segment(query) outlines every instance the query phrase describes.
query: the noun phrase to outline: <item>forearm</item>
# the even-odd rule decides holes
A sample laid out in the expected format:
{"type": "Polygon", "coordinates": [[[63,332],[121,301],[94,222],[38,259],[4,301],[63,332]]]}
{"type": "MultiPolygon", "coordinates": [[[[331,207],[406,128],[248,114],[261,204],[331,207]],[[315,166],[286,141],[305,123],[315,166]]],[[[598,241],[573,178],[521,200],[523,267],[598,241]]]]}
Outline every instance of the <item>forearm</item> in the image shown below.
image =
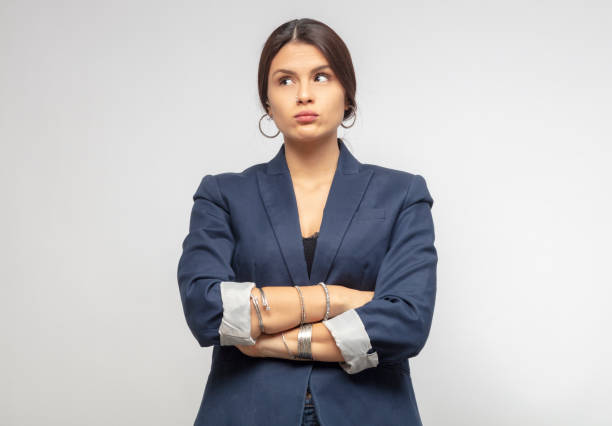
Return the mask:
{"type": "MultiPolygon", "coordinates": [[[[251,293],[258,301],[263,324],[266,334],[274,334],[297,327],[301,322],[302,306],[298,290],[292,286],[267,286],[262,288],[271,310],[266,310],[262,302],[261,293],[258,288],[253,288],[251,293]]],[[[325,291],[321,285],[299,286],[302,293],[305,313],[305,323],[314,323],[323,320],[326,310],[326,302],[325,291]]],[[[355,292],[359,292],[340,285],[327,285],[330,298],[330,318],[340,314],[352,306],[355,292]]],[[[256,308],[251,299],[251,335],[255,340],[261,333],[256,308]]]]}
{"type": "MultiPolygon", "coordinates": [[[[313,360],[327,362],[338,362],[345,361],[332,335],[322,322],[317,322],[312,324],[312,328],[311,349],[313,360]]],[[[257,342],[262,357],[268,357],[288,359],[292,359],[282,339],[281,333],[278,333],[270,335],[266,334],[260,337],[257,342]]],[[[300,326],[283,332],[288,347],[292,355],[297,355],[298,351],[297,337],[300,326]]]]}

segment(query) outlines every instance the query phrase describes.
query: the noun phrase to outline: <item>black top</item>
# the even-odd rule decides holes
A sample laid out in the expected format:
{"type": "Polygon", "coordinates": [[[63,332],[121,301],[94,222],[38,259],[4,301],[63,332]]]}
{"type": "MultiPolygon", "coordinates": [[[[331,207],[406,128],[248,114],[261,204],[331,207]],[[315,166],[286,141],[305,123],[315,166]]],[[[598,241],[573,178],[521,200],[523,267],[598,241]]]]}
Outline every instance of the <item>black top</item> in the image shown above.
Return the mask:
{"type": "Polygon", "coordinates": [[[309,279],[310,277],[311,270],[313,258],[318,235],[319,233],[318,231],[309,237],[302,237],[304,249],[304,252],[306,259],[307,264],[309,279]]]}

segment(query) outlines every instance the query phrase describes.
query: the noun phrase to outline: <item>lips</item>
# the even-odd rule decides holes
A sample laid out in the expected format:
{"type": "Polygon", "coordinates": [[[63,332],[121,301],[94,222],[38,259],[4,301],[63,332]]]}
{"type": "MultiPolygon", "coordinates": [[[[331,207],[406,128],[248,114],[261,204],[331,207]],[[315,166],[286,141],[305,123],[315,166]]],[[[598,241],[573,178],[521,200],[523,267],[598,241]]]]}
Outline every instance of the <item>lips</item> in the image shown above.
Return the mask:
{"type": "Polygon", "coordinates": [[[304,110],[306,111],[302,111],[295,115],[294,117],[299,117],[318,116],[318,114],[316,112],[308,110],[304,110]]]}

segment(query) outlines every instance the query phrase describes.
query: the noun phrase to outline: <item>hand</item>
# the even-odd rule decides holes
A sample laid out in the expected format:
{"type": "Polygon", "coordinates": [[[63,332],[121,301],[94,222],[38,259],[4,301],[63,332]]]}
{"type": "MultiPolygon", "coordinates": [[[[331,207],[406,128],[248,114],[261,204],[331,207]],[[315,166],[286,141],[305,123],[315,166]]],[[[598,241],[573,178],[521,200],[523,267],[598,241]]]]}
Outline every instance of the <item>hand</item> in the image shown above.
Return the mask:
{"type": "Polygon", "coordinates": [[[350,290],[350,294],[347,298],[347,306],[346,310],[354,309],[362,306],[372,300],[374,295],[374,291],[363,291],[351,289],[347,289],[350,290]]]}
{"type": "Polygon", "coordinates": [[[248,356],[260,358],[277,356],[278,353],[283,351],[284,347],[280,337],[280,332],[275,334],[261,334],[254,340],[256,341],[255,345],[235,345],[242,353],[248,356]]]}
{"type": "Polygon", "coordinates": [[[264,356],[261,352],[261,345],[259,342],[264,338],[262,337],[261,337],[257,339],[255,345],[235,345],[242,353],[248,356],[253,357],[259,358],[264,356]]]}

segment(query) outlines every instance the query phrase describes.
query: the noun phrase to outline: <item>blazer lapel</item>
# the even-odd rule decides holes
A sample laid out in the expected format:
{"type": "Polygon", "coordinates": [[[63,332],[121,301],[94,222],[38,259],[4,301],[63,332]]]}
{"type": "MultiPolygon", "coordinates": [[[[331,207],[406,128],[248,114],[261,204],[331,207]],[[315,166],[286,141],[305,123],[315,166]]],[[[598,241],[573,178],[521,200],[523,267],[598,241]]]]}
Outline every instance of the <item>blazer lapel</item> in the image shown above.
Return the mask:
{"type": "Polygon", "coordinates": [[[361,169],[361,164],[349,151],[342,140],[338,139],[338,144],[340,151],[337,166],[325,206],[314,255],[310,280],[308,274],[299,221],[299,216],[295,194],[285,155],[285,145],[283,144],[274,158],[268,162],[266,168],[257,172],[258,183],[261,197],[288,270],[294,284],[303,285],[327,281],[329,271],[347,228],[361,200],[372,174],[371,169],[361,169]]]}

